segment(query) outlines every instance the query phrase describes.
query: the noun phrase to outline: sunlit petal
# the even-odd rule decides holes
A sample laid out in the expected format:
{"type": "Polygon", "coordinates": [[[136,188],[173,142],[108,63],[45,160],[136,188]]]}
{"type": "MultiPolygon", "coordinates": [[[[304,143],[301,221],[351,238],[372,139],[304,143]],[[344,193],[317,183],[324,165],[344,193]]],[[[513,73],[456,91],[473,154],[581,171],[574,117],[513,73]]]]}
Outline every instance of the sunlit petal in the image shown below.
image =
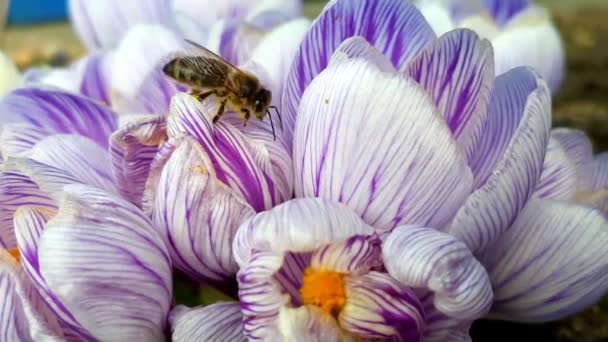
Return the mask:
{"type": "Polygon", "coordinates": [[[293,153],[296,178],[296,197],[322,197],[347,204],[379,231],[386,232],[403,222],[442,227],[448,223],[471,191],[472,175],[465,158],[444,121],[423,89],[413,80],[404,76],[382,72],[366,60],[352,59],[343,63],[333,64],[315,78],[302,98],[296,125],[293,153]]]}
{"type": "Polygon", "coordinates": [[[597,301],[608,290],[608,223],[596,210],[564,203],[544,200],[532,200],[521,213],[511,228],[501,235],[479,258],[487,269],[494,289],[494,304],[492,308],[492,317],[508,320],[531,322],[540,322],[562,318],[574,313],[597,301]]]}

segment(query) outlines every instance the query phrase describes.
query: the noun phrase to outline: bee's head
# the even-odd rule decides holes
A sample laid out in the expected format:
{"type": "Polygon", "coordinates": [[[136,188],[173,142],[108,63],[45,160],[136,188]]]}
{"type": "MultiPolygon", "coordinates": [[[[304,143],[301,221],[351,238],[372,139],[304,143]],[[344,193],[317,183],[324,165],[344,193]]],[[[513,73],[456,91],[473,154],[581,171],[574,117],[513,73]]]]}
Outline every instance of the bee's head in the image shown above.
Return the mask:
{"type": "Polygon", "coordinates": [[[264,88],[260,88],[256,94],[254,98],[253,106],[252,107],[254,114],[258,119],[262,120],[266,114],[267,109],[271,102],[272,95],[271,92],[264,88]]]}

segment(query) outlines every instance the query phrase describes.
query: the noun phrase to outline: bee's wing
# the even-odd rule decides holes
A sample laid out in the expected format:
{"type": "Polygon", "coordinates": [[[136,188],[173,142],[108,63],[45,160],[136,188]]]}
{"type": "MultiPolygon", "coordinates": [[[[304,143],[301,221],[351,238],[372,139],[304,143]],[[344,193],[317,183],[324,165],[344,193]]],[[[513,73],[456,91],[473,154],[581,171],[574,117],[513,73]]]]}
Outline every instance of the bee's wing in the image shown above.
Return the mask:
{"type": "Polygon", "coordinates": [[[184,39],[186,43],[187,43],[196,49],[194,51],[198,57],[202,57],[221,61],[227,64],[232,68],[236,70],[238,70],[238,68],[233,65],[222,57],[210,50],[197,43],[192,41],[188,39],[184,39]]]}
{"type": "Polygon", "coordinates": [[[226,86],[230,86],[225,82],[231,74],[239,73],[240,70],[217,54],[198,44],[186,39],[185,41],[192,46],[196,48],[193,52],[191,48],[187,51],[183,51],[173,57],[178,57],[182,68],[188,68],[200,76],[200,83],[209,87],[226,86]]]}

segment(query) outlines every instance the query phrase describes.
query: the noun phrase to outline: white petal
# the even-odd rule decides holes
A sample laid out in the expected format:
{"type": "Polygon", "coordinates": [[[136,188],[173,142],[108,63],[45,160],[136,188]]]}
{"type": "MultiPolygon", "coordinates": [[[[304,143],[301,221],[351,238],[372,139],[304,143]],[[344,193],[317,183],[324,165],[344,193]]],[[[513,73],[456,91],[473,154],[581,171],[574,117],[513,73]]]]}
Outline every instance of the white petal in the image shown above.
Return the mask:
{"type": "Polygon", "coordinates": [[[373,228],[368,225],[349,208],[345,205],[318,198],[298,198],[284,203],[275,207],[269,211],[259,213],[243,222],[240,227],[235,238],[234,247],[235,259],[240,266],[247,263],[253,252],[262,248],[279,254],[289,252],[308,252],[331,242],[346,239],[354,235],[373,235],[373,228]]]}
{"type": "Polygon", "coordinates": [[[460,209],[447,231],[465,242],[470,249],[475,253],[483,249],[509,227],[532,194],[541,175],[548,141],[551,121],[551,100],[549,91],[545,83],[526,68],[519,68],[497,78],[492,104],[472,166],[477,172],[477,188],[460,209]]]}
{"type": "Polygon", "coordinates": [[[91,140],[85,137],[77,135],[69,135],[57,134],[48,137],[42,140],[31,149],[29,157],[39,162],[52,166],[69,174],[82,183],[97,187],[114,193],[118,193],[110,166],[110,157],[107,151],[91,140]]]}
{"type": "Polygon", "coordinates": [[[589,191],[592,189],[593,165],[593,147],[590,139],[585,132],[577,129],[565,128],[556,128],[551,131],[551,137],[559,143],[569,159],[575,166],[578,179],[577,186],[582,190],[589,191]]]}
{"type": "Polygon", "coordinates": [[[230,303],[218,303],[203,307],[189,309],[183,306],[178,306],[172,309],[169,319],[172,333],[171,340],[175,342],[218,341],[232,341],[237,342],[246,341],[242,329],[242,316],[238,302],[230,303]]]}
{"type": "Polygon", "coordinates": [[[216,178],[209,160],[195,141],[189,140],[179,145],[175,150],[164,167],[158,184],[152,219],[165,238],[175,267],[197,280],[223,280],[234,276],[238,269],[232,254],[232,246],[234,235],[241,222],[254,214],[253,209],[236,193],[216,178]]]}
{"type": "Polygon", "coordinates": [[[581,310],[597,301],[608,289],[608,223],[599,212],[583,207],[544,200],[531,200],[512,226],[479,257],[488,271],[494,290],[494,303],[491,313],[493,317],[508,320],[531,322],[540,322],[562,318],[581,310]]]}
{"type": "Polygon", "coordinates": [[[71,185],[64,188],[57,215],[49,220],[39,242],[40,271],[51,291],[55,294],[94,337],[111,340],[138,339],[153,341],[164,341],[164,334],[172,293],[171,265],[168,252],[161,237],[139,209],[127,201],[93,188],[79,185],[71,185]]]}
{"type": "Polygon", "coordinates": [[[138,24],[153,23],[171,25],[172,15],[170,8],[170,1],[144,0],[133,0],[129,1],[113,0],[99,1],[77,0],[69,0],[70,19],[76,31],[85,45],[92,50],[113,47],[130,28],[138,24]]]}
{"type": "Polygon", "coordinates": [[[557,29],[551,21],[550,16],[545,10],[534,6],[521,13],[509,23],[507,27],[496,37],[491,41],[495,51],[495,60],[496,74],[500,75],[518,66],[530,66],[539,72],[549,85],[554,93],[559,87],[565,70],[565,49],[561,38],[557,29]]]}
{"type": "Polygon", "coordinates": [[[112,171],[115,178],[117,186],[122,196],[126,198],[136,205],[141,206],[144,189],[150,169],[150,165],[155,156],[160,149],[162,144],[167,140],[166,127],[166,121],[164,117],[150,116],[138,116],[135,120],[127,124],[119,130],[113,133],[110,139],[110,149],[112,164],[112,171]]]}
{"type": "Polygon", "coordinates": [[[547,151],[540,180],[536,186],[535,193],[536,197],[557,200],[572,200],[576,194],[577,180],[577,170],[575,165],[568,157],[565,151],[560,144],[555,138],[551,138],[547,147],[547,151]]]}
{"type": "Polygon", "coordinates": [[[44,305],[35,289],[29,281],[18,263],[5,251],[0,248],[0,297],[2,301],[0,308],[0,341],[42,341],[57,342],[63,340],[61,332],[53,329],[58,327],[56,320],[44,305]]]}
{"type": "Polygon", "coordinates": [[[321,197],[344,203],[354,209],[368,223],[380,231],[388,231],[401,223],[409,223],[442,227],[449,222],[471,191],[472,175],[465,158],[444,121],[426,93],[415,81],[400,75],[382,72],[366,60],[350,59],[343,63],[331,65],[308,86],[299,109],[294,138],[293,153],[296,181],[296,196],[321,197]]]}
{"type": "Polygon", "coordinates": [[[478,262],[464,243],[447,234],[429,228],[410,226],[402,226],[397,228],[388,236],[383,245],[383,256],[386,269],[393,277],[407,286],[418,288],[426,288],[434,292],[434,305],[438,311],[455,318],[473,320],[481,317],[488,312],[492,303],[492,289],[486,272],[482,265],[478,262]]]}

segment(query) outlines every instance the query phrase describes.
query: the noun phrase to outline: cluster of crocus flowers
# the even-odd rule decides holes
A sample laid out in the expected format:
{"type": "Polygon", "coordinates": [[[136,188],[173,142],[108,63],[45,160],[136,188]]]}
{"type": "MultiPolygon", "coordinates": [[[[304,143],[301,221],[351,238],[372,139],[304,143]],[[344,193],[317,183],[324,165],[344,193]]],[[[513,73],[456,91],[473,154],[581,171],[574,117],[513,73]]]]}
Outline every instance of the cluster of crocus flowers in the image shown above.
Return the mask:
{"type": "Polygon", "coordinates": [[[534,4],[532,0],[428,0],[418,0],[416,4],[436,33],[440,35],[456,28],[468,28],[474,30],[482,37],[491,41],[494,48],[496,75],[502,74],[517,66],[531,66],[540,74],[554,92],[558,89],[563,77],[565,60],[564,46],[559,33],[552,21],[550,15],[546,9],[538,5],[534,4]]]}
{"type": "MultiPolygon", "coordinates": [[[[579,131],[551,130],[551,96],[546,81],[530,68],[520,67],[496,76],[493,45],[469,29],[457,29],[438,36],[416,7],[408,2],[387,0],[332,0],[309,28],[305,20],[291,20],[274,26],[260,36],[239,36],[239,40],[253,38],[253,50],[215,49],[226,58],[256,74],[273,92],[273,101],[283,116],[283,129],[274,141],[268,121],[251,121],[246,127],[234,112],[213,123],[217,102],[212,98],[199,102],[162,76],[163,59],[182,48],[183,32],[147,13],[168,14],[151,8],[166,1],[140,1],[144,26],[135,25],[116,46],[96,46],[96,52],[67,70],[37,71],[25,75],[26,86],[9,93],[1,100],[0,236],[0,295],[11,300],[0,308],[0,334],[10,340],[69,340],[232,341],[353,340],[466,341],[471,323],[480,317],[537,323],[566,317],[595,302],[608,289],[608,225],[605,217],[606,157],[592,155],[589,143],[579,131]],[[192,308],[174,301],[172,277],[176,272],[194,282],[224,288],[232,300],[192,308]]],[[[95,10],[86,2],[73,1],[76,27],[88,27],[98,42],[112,41],[117,33],[102,37],[101,24],[77,15],[95,10]]],[[[237,22],[265,27],[253,17],[274,21],[282,15],[248,15],[243,11],[227,11],[237,22]]],[[[131,7],[116,1],[113,11],[131,7]]]]}

